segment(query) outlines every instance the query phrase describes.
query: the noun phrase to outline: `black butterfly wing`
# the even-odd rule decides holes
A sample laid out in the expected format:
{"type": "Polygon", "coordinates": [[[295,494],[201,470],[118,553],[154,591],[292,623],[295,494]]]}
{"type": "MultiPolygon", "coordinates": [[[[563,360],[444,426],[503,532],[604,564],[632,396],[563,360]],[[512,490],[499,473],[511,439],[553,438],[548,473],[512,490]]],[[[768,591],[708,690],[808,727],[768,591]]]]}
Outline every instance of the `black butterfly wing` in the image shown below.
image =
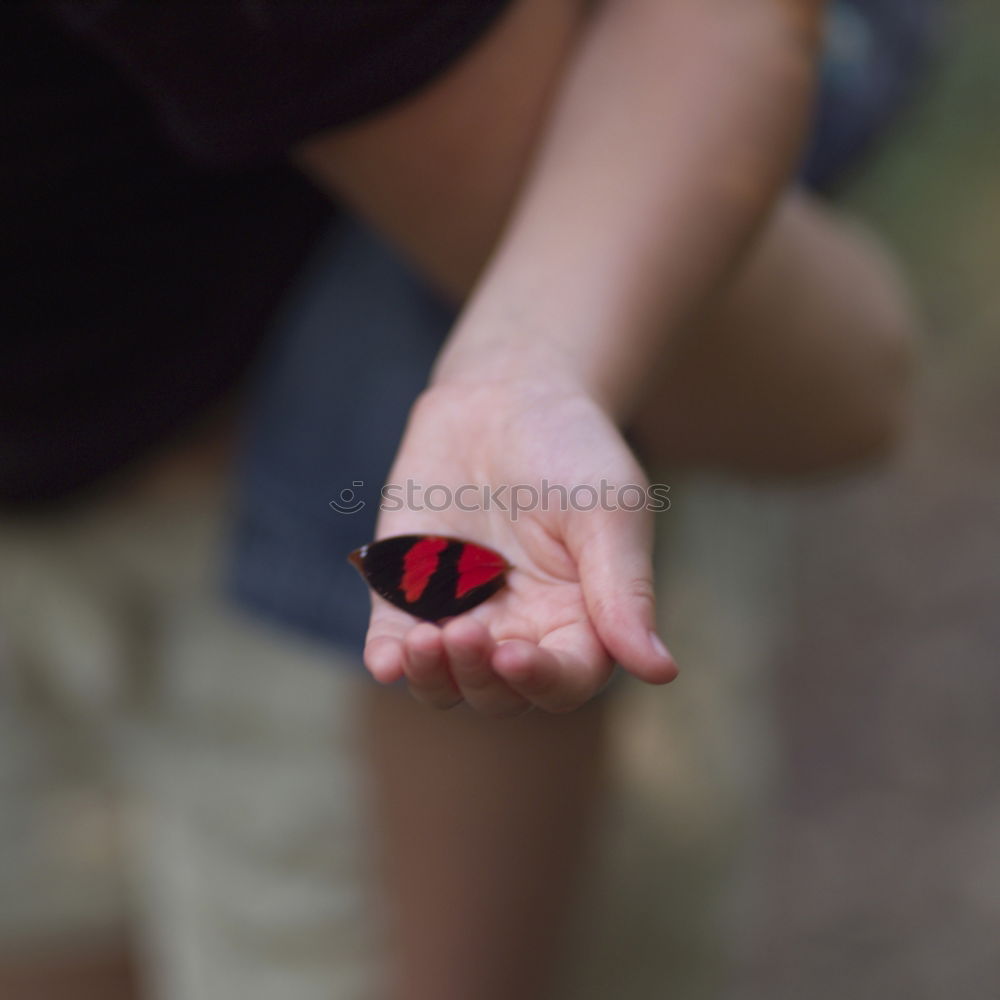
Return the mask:
{"type": "Polygon", "coordinates": [[[504,586],[509,565],[499,554],[483,546],[460,539],[428,535],[407,535],[392,537],[368,544],[352,553],[349,558],[372,589],[391,604],[421,619],[436,622],[468,611],[492,596],[504,586]]]}

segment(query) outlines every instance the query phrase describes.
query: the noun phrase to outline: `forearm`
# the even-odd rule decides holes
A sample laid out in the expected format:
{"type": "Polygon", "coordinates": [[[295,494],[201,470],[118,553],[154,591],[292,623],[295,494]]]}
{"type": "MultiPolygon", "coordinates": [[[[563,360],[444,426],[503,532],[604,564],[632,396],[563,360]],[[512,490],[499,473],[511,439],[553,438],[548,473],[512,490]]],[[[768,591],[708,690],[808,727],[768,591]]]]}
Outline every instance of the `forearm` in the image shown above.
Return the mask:
{"type": "Polygon", "coordinates": [[[450,380],[553,370],[581,383],[619,417],[630,415],[655,370],[669,357],[671,344],[728,276],[787,179],[795,160],[810,100],[820,5],[763,0],[665,3],[660,0],[611,0],[593,19],[557,95],[539,153],[491,263],[440,360],[435,377],[450,380]]]}

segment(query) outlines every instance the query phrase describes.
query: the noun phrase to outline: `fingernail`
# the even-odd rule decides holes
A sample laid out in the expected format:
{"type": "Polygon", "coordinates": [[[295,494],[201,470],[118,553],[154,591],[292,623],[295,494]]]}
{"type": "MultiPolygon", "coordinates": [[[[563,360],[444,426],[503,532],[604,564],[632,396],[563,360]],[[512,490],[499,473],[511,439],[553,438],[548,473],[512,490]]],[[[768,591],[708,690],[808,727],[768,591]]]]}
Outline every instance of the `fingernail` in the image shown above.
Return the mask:
{"type": "Polygon", "coordinates": [[[655,631],[650,631],[649,636],[652,647],[661,658],[672,660],[672,656],[665,645],[662,640],[655,631]]]}

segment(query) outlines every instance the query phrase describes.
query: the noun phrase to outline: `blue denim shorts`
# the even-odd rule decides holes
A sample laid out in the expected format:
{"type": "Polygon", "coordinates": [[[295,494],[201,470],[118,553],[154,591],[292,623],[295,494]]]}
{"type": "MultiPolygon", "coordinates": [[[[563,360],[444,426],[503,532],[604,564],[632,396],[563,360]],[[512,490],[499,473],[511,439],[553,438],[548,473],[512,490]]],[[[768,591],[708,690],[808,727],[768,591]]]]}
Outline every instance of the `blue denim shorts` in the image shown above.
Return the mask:
{"type": "MultiPolygon", "coordinates": [[[[356,653],[361,650],[369,612],[369,592],[346,561],[348,552],[373,538],[379,497],[411,404],[425,384],[436,353],[455,315],[367,228],[345,216],[335,224],[290,293],[262,361],[253,391],[238,475],[227,587],[239,604],[276,623],[356,653]]],[[[930,0],[856,0],[831,7],[827,52],[815,129],[800,177],[814,188],[827,188],[850,168],[902,104],[919,75],[932,40],[936,4],[930,0]]]]}

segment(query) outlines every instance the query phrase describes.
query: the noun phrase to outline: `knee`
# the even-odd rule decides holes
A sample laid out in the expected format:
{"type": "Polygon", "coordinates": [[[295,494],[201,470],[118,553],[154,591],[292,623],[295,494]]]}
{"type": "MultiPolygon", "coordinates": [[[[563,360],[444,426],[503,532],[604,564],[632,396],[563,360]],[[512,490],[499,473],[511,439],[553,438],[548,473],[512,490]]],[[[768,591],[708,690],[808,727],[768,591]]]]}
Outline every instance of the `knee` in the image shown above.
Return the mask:
{"type": "Polygon", "coordinates": [[[850,412],[845,424],[844,464],[866,464],[888,457],[904,439],[912,420],[917,351],[922,325],[910,291],[893,260],[882,251],[872,262],[881,292],[876,298],[870,331],[869,363],[863,377],[845,400],[845,406],[850,412]]]}

